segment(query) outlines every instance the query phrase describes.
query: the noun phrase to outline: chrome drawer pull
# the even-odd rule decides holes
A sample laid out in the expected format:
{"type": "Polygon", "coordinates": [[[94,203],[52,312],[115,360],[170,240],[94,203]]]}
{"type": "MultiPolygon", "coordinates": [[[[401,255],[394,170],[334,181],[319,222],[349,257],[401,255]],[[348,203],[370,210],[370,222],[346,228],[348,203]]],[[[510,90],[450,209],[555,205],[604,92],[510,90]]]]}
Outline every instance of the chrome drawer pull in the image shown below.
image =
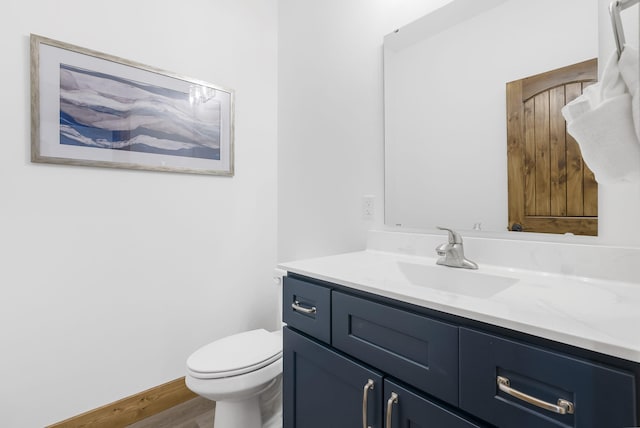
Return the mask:
{"type": "Polygon", "coordinates": [[[387,406],[387,412],[385,428],[392,428],[392,411],[393,405],[394,403],[398,403],[398,395],[394,392],[392,392],[390,398],[388,399],[387,406]]]}
{"type": "Polygon", "coordinates": [[[363,390],[362,409],[362,416],[363,428],[372,428],[367,425],[368,398],[368,394],[369,390],[374,390],[374,382],[372,379],[368,379],[367,383],[364,386],[363,390]]]}
{"type": "Polygon", "coordinates": [[[568,414],[573,414],[575,406],[572,402],[559,398],[556,405],[552,404],[529,395],[514,389],[510,387],[510,382],[508,378],[500,376],[498,376],[497,379],[498,388],[502,391],[516,398],[538,407],[561,415],[568,414]]]}
{"type": "Polygon", "coordinates": [[[314,306],[310,308],[306,308],[302,306],[298,300],[296,300],[291,306],[294,311],[300,312],[306,314],[315,314],[317,311],[316,307],[314,306]]]}

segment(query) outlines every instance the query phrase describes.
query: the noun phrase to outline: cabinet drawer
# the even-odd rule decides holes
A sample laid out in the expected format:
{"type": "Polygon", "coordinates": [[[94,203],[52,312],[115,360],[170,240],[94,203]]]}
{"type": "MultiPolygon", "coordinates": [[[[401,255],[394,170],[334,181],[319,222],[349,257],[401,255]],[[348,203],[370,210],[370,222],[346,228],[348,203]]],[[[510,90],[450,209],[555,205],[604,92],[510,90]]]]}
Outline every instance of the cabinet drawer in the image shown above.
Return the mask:
{"type": "Polygon", "coordinates": [[[524,428],[565,427],[625,427],[636,426],[634,374],[569,356],[478,331],[460,328],[460,408],[501,427],[516,426],[524,428]],[[553,406],[562,407],[561,399],[574,405],[573,413],[557,414],[552,407],[544,408],[546,402],[553,406]],[[499,388],[498,377],[504,382],[508,379],[508,387],[499,388]],[[539,400],[536,404],[530,404],[531,398],[539,400]]]}
{"type": "Polygon", "coordinates": [[[332,295],[332,345],[337,348],[415,387],[457,406],[458,400],[458,328],[451,325],[389,306],[373,302],[339,292],[334,291],[332,295]]]}
{"type": "Polygon", "coordinates": [[[321,340],[327,343],[330,343],[331,311],[331,289],[305,281],[289,277],[284,277],[283,282],[283,320],[287,325],[321,340]]]}

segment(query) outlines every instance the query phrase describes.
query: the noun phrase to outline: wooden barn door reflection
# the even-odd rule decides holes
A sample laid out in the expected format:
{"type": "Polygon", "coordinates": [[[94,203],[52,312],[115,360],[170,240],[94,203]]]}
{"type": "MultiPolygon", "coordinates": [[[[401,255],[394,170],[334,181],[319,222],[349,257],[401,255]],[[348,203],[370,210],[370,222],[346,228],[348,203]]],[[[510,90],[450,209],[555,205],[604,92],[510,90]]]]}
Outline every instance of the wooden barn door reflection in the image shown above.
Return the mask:
{"type": "Polygon", "coordinates": [[[508,190],[509,210],[509,230],[531,232],[556,233],[572,233],[578,235],[597,235],[597,221],[598,191],[594,175],[584,163],[577,143],[566,131],[566,124],[561,112],[562,107],[580,95],[586,87],[597,81],[597,59],[587,61],[507,83],[508,190]]]}

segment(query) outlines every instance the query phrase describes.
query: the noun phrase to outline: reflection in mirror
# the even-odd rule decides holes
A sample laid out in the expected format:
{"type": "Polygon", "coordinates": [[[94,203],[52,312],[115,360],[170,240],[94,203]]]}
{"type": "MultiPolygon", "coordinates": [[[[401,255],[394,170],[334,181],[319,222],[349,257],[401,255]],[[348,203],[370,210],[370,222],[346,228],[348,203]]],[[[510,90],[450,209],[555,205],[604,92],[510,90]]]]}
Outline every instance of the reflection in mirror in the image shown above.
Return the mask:
{"type": "Polygon", "coordinates": [[[597,62],[596,58],[507,83],[507,132],[509,219],[510,230],[516,231],[582,235],[597,235],[598,211],[598,186],[594,175],[583,160],[580,147],[567,130],[566,122],[561,112],[564,106],[581,95],[588,87],[596,82],[598,77],[597,62]]]}
{"type": "Polygon", "coordinates": [[[596,57],[598,53],[598,25],[597,0],[496,0],[479,2],[475,0],[455,0],[444,7],[385,37],[384,60],[385,130],[385,224],[392,226],[429,229],[440,223],[459,230],[477,229],[506,232],[508,225],[507,182],[507,163],[505,85],[511,81],[596,57]]]}

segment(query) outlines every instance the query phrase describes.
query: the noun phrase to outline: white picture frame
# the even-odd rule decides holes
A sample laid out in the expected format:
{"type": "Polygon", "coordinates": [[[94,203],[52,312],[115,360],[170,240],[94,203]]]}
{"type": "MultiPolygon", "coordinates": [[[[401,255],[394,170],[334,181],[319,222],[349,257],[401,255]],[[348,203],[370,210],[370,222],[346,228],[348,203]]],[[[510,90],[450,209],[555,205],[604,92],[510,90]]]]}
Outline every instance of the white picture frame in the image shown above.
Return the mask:
{"type": "Polygon", "coordinates": [[[177,172],[229,176],[234,175],[234,91],[128,60],[32,34],[30,38],[31,54],[31,162],[177,172]]]}

